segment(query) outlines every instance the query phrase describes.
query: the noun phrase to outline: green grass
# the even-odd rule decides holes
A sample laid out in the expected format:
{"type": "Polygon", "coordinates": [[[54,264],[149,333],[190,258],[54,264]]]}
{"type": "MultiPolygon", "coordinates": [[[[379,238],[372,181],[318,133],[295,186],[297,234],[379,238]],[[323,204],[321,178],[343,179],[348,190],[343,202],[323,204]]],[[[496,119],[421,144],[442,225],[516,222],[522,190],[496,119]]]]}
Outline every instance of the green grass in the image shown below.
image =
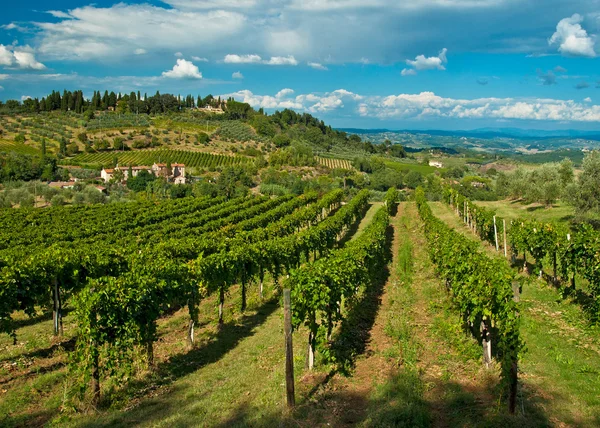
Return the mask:
{"type": "MultiPolygon", "coordinates": [[[[548,419],[571,426],[598,426],[600,422],[600,353],[600,326],[590,324],[583,310],[569,298],[564,299],[558,290],[548,285],[542,280],[530,277],[530,282],[524,284],[521,299],[522,322],[521,333],[526,345],[526,351],[522,355],[520,364],[523,406],[543,405],[548,419]]],[[[473,239],[478,239],[463,224],[461,220],[443,203],[429,203],[434,214],[451,226],[473,239]]],[[[481,244],[492,257],[501,257],[489,245],[481,244]]]]}
{"type": "Polygon", "coordinates": [[[170,119],[162,118],[157,118],[152,121],[153,126],[159,129],[169,129],[175,131],[183,130],[187,132],[199,133],[201,132],[210,134],[214,132],[218,127],[213,124],[205,123],[208,121],[191,122],[175,121],[170,119]]]}
{"type": "Polygon", "coordinates": [[[439,169],[428,165],[398,161],[394,161],[387,159],[382,159],[387,167],[399,171],[407,172],[414,171],[420,172],[421,174],[426,175],[430,174],[439,169]]]}
{"type": "Polygon", "coordinates": [[[490,208],[495,210],[497,215],[509,221],[520,217],[547,222],[567,222],[574,217],[575,211],[573,207],[565,203],[560,201],[549,208],[537,203],[533,204],[527,204],[520,201],[502,200],[500,201],[476,201],[475,203],[480,206],[490,208]]]}

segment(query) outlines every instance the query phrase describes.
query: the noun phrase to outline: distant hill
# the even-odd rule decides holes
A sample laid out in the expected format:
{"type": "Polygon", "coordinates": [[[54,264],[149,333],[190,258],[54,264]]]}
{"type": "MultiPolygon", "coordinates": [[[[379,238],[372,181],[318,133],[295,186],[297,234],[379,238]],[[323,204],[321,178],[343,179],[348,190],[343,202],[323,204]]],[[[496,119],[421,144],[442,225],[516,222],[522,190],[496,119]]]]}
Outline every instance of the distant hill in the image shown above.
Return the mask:
{"type": "Polygon", "coordinates": [[[347,133],[361,135],[388,133],[394,133],[418,135],[425,135],[455,137],[466,137],[486,139],[500,138],[517,139],[533,139],[537,140],[542,139],[565,138],[582,138],[592,140],[600,141],[600,131],[560,130],[548,131],[544,130],[509,128],[483,128],[471,130],[458,130],[454,131],[440,130],[406,130],[372,129],[341,128],[339,130],[347,133]]]}

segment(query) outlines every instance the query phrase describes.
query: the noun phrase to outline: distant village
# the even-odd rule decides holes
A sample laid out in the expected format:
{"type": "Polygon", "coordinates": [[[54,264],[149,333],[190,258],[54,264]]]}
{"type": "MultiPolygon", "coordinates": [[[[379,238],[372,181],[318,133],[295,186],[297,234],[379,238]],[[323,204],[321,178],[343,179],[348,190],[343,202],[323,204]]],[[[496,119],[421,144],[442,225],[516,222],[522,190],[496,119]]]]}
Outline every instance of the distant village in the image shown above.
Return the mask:
{"type": "Polygon", "coordinates": [[[115,178],[115,175],[119,170],[122,174],[121,182],[126,182],[129,177],[130,172],[132,177],[136,177],[142,171],[147,171],[158,177],[162,177],[166,178],[168,182],[176,184],[186,184],[185,169],[185,164],[175,163],[169,165],[165,163],[154,163],[151,167],[147,166],[117,166],[112,169],[107,169],[103,168],[101,172],[101,177],[106,184],[115,178]]]}

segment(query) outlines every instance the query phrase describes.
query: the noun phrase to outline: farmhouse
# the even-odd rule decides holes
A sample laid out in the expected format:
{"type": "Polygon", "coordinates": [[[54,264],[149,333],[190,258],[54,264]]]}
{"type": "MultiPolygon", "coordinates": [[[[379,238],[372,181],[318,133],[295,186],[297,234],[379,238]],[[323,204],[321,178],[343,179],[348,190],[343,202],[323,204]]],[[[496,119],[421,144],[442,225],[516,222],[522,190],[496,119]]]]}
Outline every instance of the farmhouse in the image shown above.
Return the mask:
{"type": "Polygon", "coordinates": [[[158,177],[165,177],[168,182],[172,182],[176,184],[186,184],[185,171],[185,164],[175,163],[170,165],[170,171],[167,163],[159,163],[161,164],[154,163],[151,167],[147,166],[117,166],[113,169],[107,169],[103,168],[101,172],[101,177],[104,181],[106,183],[113,179],[116,171],[120,171],[123,177],[122,181],[125,182],[129,179],[129,171],[131,170],[132,177],[135,177],[143,170],[147,171],[158,177]]]}
{"type": "Polygon", "coordinates": [[[429,161],[429,166],[431,166],[437,168],[443,168],[443,164],[441,162],[437,161],[429,161]]]}

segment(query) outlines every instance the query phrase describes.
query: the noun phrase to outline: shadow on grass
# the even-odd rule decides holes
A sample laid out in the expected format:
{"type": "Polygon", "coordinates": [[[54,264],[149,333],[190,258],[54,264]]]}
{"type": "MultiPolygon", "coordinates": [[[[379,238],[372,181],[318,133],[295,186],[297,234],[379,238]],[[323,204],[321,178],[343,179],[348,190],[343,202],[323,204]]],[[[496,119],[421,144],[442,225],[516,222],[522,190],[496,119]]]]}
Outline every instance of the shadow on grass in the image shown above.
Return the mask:
{"type": "MultiPolygon", "coordinates": [[[[599,304],[592,295],[580,288],[573,288],[570,283],[559,279],[555,282],[553,275],[547,273],[542,271],[542,279],[548,284],[555,288],[561,294],[561,300],[570,300],[581,308],[589,322],[593,324],[600,322],[599,304]]],[[[539,274],[539,270],[537,270],[536,265],[528,261],[526,265],[527,269],[531,276],[539,274]]],[[[516,258],[511,266],[521,271],[524,265],[523,258],[516,258]]]]}
{"type": "Polygon", "coordinates": [[[335,336],[330,350],[336,367],[330,371],[325,378],[311,389],[308,396],[312,397],[338,373],[345,376],[349,376],[354,368],[357,357],[365,352],[371,337],[371,331],[381,304],[381,298],[384,287],[390,275],[389,268],[389,262],[392,258],[391,247],[394,231],[391,225],[387,229],[385,252],[385,260],[375,269],[376,275],[373,281],[358,300],[354,302],[342,323],[338,332],[335,336]]]}
{"type": "MultiPolygon", "coordinates": [[[[35,325],[41,322],[51,321],[53,317],[52,311],[45,311],[31,317],[27,317],[20,319],[12,321],[12,325],[17,329],[21,328],[35,325]]],[[[62,309],[62,313],[63,319],[73,310],[67,307],[62,309]]],[[[52,331],[52,327],[49,325],[49,331],[52,331]]]]}
{"type": "Polygon", "coordinates": [[[48,358],[53,356],[56,351],[63,351],[70,352],[74,350],[76,341],[75,337],[53,344],[47,348],[37,349],[27,353],[17,355],[12,357],[8,357],[0,359],[0,363],[7,361],[24,358],[29,359],[44,358],[48,358]]]}
{"type": "Polygon", "coordinates": [[[336,245],[336,248],[341,248],[348,242],[353,238],[358,231],[360,225],[366,214],[372,206],[369,202],[365,207],[363,211],[358,215],[356,220],[349,228],[341,240],[340,239],[336,245]]]}
{"type": "MultiPolygon", "coordinates": [[[[99,407],[101,411],[106,410],[115,402],[132,404],[136,407],[124,412],[112,415],[100,413],[93,419],[75,425],[87,427],[98,427],[129,426],[139,424],[147,424],[162,419],[169,414],[178,414],[186,408],[186,403],[172,401],[168,399],[145,399],[146,397],[157,396],[156,391],[169,387],[171,392],[182,387],[170,385],[176,380],[192,373],[207,365],[218,361],[230,351],[236,347],[241,340],[254,334],[255,329],[266,321],[268,317],[276,311],[279,306],[279,296],[275,295],[258,309],[256,313],[242,318],[238,321],[226,324],[216,332],[206,345],[172,357],[166,361],[158,364],[154,371],[143,379],[129,382],[123,389],[105,394],[101,400],[99,407]]],[[[12,426],[30,426],[39,416],[31,415],[32,419],[25,417],[18,421],[11,421],[12,426]]],[[[42,423],[35,422],[34,426],[42,426],[58,414],[45,412],[42,423]]],[[[200,419],[197,424],[202,425],[200,419]]]]}

